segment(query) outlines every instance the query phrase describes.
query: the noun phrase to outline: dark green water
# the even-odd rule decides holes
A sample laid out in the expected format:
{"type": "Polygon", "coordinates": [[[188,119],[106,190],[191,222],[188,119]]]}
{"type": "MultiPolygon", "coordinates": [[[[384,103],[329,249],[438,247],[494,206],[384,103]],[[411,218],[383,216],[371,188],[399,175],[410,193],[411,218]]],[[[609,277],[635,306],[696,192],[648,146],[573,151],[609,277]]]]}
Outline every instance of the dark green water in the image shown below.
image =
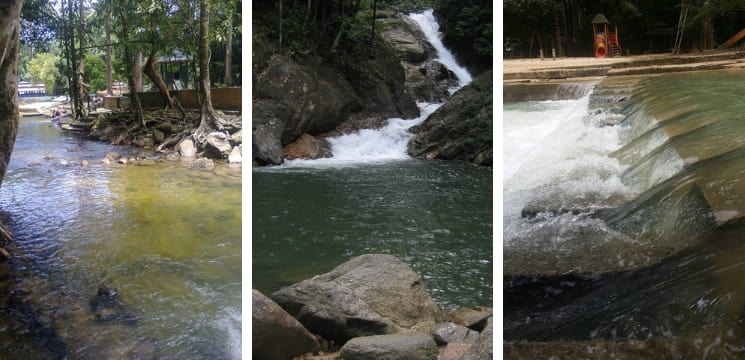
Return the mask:
{"type": "Polygon", "coordinates": [[[380,163],[365,163],[336,167],[327,166],[305,167],[278,167],[253,170],[252,209],[253,287],[268,295],[282,287],[328,271],[352,257],[368,253],[389,253],[400,257],[425,279],[425,284],[441,307],[450,308],[481,305],[490,306],[492,301],[492,171],[454,162],[402,160],[380,163]]]}
{"type": "Polygon", "coordinates": [[[131,148],[84,141],[62,133],[43,118],[23,118],[9,169],[0,192],[0,208],[10,214],[10,228],[17,238],[18,257],[14,258],[10,284],[12,292],[26,300],[25,304],[10,304],[3,309],[5,316],[0,323],[0,358],[31,359],[50,358],[103,359],[136,358],[139,353],[161,359],[240,359],[241,298],[241,170],[219,163],[214,171],[191,170],[186,162],[162,162],[145,166],[104,165],[97,162],[108,152],[131,153],[131,148]],[[121,300],[138,319],[136,325],[98,323],[93,316],[88,302],[102,285],[118,288],[121,300]],[[69,165],[82,160],[90,160],[91,166],[69,165]]]}

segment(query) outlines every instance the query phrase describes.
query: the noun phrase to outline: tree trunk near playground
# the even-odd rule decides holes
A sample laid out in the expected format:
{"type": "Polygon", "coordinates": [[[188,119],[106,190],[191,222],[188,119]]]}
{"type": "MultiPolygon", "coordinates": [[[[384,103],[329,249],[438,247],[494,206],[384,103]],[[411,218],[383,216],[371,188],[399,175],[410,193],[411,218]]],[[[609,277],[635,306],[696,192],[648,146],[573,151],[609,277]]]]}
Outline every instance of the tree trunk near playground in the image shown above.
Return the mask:
{"type": "Polygon", "coordinates": [[[6,172],[15,140],[19,121],[17,88],[18,84],[18,74],[17,67],[18,63],[20,20],[20,13],[23,0],[0,1],[0,185],[6,172]]]}

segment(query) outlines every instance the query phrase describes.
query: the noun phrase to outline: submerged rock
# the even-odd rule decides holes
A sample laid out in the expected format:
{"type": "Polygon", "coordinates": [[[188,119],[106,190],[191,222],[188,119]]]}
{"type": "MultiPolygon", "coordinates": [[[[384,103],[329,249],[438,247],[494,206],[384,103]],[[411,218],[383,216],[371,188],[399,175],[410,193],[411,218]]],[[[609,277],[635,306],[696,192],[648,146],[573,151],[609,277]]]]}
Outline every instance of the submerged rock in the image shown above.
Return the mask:
{"type": "Polygon", "coordinates": [[[289,360],[295,356],[310,352],[315,352],[321,347],[315,337],[309,332],[296,320],[270,299],[256,290],[252,290],[252,354],[254,359],[264,359],[289,360]]]}
{"type": "Polygon", "coordinates": [[[123,324],[132,326],[137,324],[137,317],[132,314],[120,300],[118,292],[116,288],[103,286],[98,289],[97,294],[91,298],[90,303],[92,310],[95,315],[96,321],[107,324],[123,324]]]}
{"type": "Polygon", "coordinates": [[[395,333],[402,328],[428,329],[444,317],[425,288],[421,277],[402,261],[392,255],[376,254],[369,254],[354,258],[340,265],[330,272],[284,288],[272,294],[271,298],[301,322],[311,331],[341,344],[353,337],[395,333]]]}
{"type": "Polygon", "coordinates": [[[200,169],[210,169],[214,168],[214,161],[208,158],[200,158],[196,160],[195,160],[191,166],[191,168],[200,169]]]}
{"type": "Polygon", "coordinates": [[[426,335],[418,333],[409,333],[407,334],[402,334],[380,335],[354,338],[345,344],[342,348],[341,355],[344,360],[367,360],[390,359],[423,360],[436,360],[438,355],[438,349],[433,339],[426,335]]]}

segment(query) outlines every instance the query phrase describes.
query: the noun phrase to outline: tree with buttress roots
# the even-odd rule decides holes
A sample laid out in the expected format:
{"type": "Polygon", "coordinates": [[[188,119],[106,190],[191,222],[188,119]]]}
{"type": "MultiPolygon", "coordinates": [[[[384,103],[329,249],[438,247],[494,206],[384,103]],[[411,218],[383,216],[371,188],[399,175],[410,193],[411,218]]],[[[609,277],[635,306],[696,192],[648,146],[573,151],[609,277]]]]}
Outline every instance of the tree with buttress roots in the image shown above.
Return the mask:
{"type": "MultiPolygon", "coordinates": [[[[214,139],[218,139],[227,137],[229,132],[241,127],[237,124],[219,116],[213,108],[212,103],[210,90],[211,86],[209,67],[210,60],[209,37],[210,0],[200,0],[200,29],[198,45],[199,71],[199,82],[200,114],[200,122],[199,126],[192,136],[198,148],[203,149],[214,139]]],[[[223,157],[227,157],[227,154],[222,154],[223,157]]]]}
{"type": "Polygon", "coordinates": [[[16,136],[19,121],[17,92],[18,78],[18,59],[20,24],[20,14],[23,0],[1,0],[0,5],[0,185],[6,171],[16,136]]]}

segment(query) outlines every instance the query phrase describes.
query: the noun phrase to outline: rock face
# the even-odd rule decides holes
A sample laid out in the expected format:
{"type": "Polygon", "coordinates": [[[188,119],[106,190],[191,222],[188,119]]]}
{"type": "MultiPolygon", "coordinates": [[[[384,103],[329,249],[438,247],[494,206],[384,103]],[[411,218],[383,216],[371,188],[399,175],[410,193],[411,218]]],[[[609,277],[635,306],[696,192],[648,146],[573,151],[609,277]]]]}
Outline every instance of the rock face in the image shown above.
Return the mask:
{"type": "Polygon", "coordinates": [[[392,255],[370,254],[360,256],[340,265],[330,272],[282,289],[272,294],[271,298],[296,318],[312,332],[342,344],[353,337],[395,333],[402,328],[426,328],[432,326],[444,317],[424,287],[421,277],[403,262],[392,255]]]}
{"type": "Polygon", "coordinates": [[[471,83],[458,91],[442,106],[423,123],[409,130],[416,135],[408,144],[408,151],[411,156],[419,157],[466,161],[474,164],[488,166],[492,166],[492,89],[493,85],[492,72],[488,71],[480,76],[471,83]]]}
{"type": "Polygon", "coordinates": [[[382,335],[362,337],[355,338],[346,343],[341,350],[341,357],[345,360],[373,360],[388,359],[425,360],[437,360],[438,350],[436,345],[432,338],[423,334],[413,333],[409,334],[402,334],[382,335]]]}
{"type": "Polygon", "coordinates": [[[288,360],[300,354],[317,351],[320,347],[318,341],[301,324],[268,298],[256,290],[252,290],[252,305],[252,354],[254,359],[288,360]]]}
{"type": "Polygon", "coordinates": [[[253,165],[278,165],[282,163],[282,144],[281,140],[284,129],[284,122],[280,117],[278,107],[269,101],[258,101],[253,103],[252,136],[252,149],[253,165]]]}
{"type": "Polygon", "coordinates": [[[417,101],[436,103],[440,103],[445,101],[450,97],[449,88],[457,85],[457,79],[453,73],[448,70],[445,66],[438,62],[433,60],[428,60],[419,65],[404,63],[404,67],[406,71],[406,88],[408,92],[412,94],[417,101]]]}

